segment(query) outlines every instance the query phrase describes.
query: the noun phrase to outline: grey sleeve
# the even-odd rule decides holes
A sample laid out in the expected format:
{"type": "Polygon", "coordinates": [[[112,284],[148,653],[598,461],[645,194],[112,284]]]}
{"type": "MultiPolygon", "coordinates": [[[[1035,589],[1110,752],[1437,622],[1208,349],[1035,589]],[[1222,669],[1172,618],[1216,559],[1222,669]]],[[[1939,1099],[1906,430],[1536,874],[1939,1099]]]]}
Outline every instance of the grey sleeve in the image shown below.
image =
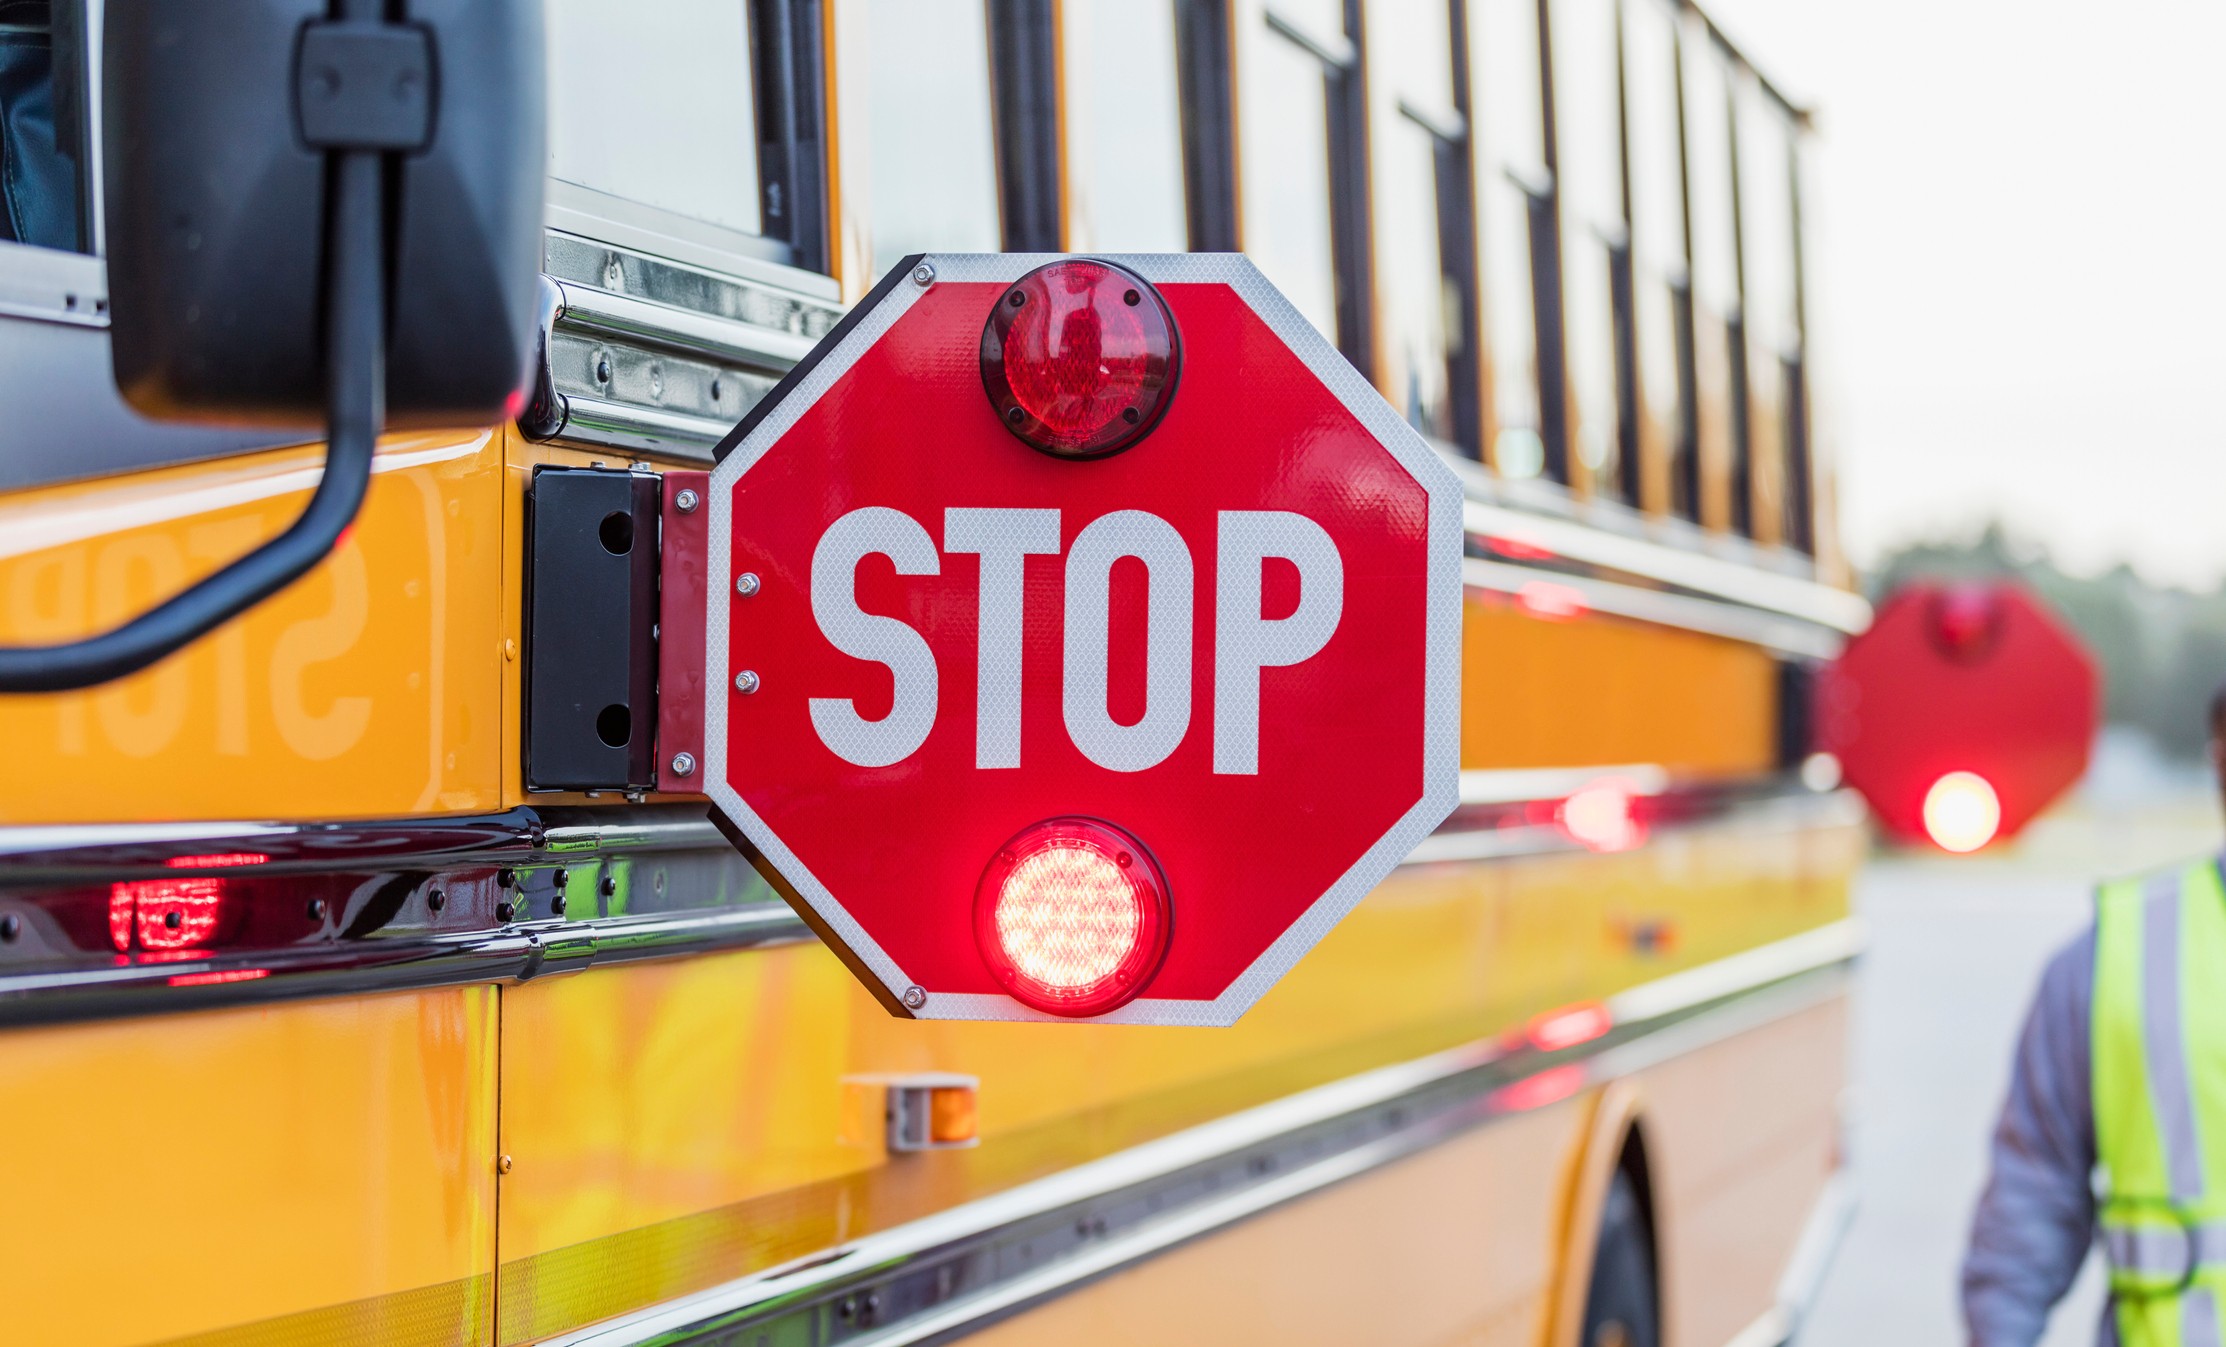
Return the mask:
{"type": "Polygon", "coordinates": [[[2031,1347],[2042,1337],[2051,1307],[2069,1289],[2092,1243],[2095,1217],[2091,1181],[2096,1152],[2091,1108],[2090,1021],[2095,941],[2092,927],[2050,960],[2020,1035],[2010,1086],[1992,1142],[1990,1172],[1975,1215],[1962,1275],[1963,1311],[1971,1347],[2031,1347]]]}

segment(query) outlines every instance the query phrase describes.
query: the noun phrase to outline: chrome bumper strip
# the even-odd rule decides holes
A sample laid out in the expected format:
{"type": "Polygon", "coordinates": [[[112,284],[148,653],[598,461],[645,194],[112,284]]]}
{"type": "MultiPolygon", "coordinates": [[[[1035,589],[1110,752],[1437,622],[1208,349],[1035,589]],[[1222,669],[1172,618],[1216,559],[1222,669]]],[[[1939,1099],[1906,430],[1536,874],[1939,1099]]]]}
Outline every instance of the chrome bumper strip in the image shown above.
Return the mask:
{"type": "Polygon", "coordinates": [[[778,1268],[550,1340],[548,1347],[660,1347],[745,1341],[837,1341],[886,1347],[946,1340],[1283,1203],[1388,1164],[1502,1115],[1547,1105],[1595,1083],[1635,1072],[1799,1011],[1840,993],[1863,940],[1858,923],[1848,920],[1742,955],[1737,977],[1693,978],[1659,991],[1651,983],[1624,994],[1652,1011],[1648,1019],[1615,1022],[1600,1039],[1553,1053],[1491,1039],[1303,1092],[778,1268]]]}
{"type": "MultiPolygon", "coordinates": [[[[520,809],[478,817],[315,824],[229,822],[0,828],[0,1027],[483,982],[522,981],[619,961],[811,940],[809,928],[770,892],[694,805],[640,807],[520,809]],[[110,884],[176,876],[180,859],[238,861],[193,871],[248,880],[292,879],[307,887],[342,876],[332,925],[258,947],[127,955],[41,937],[61,929],[39,905],[42,892],[70,891],[78,903],[105,904],[110,884]],[[611,894],[625,875],[683,866],[667,900],[601,910],[582,890],[611,894]],[[560,893],[572,897],[568,918],[548,901],[560,893]],[[445,889],[446,907],[428,910],[427,896],[445,889]]],[[[1584,850],[1554,819],[1550,802],[1510,798],[1549,783],[1561,788],[1585,774],[1556,771],[1469,774],[1473,799],[1411,853],[1405,868],[1584,850]]],[[[1856,824],[1863,810],[1848,791],[1817,794],[1775,778],[1666,788],[1643,798],[1649,832],[1711,826],[1798,829],[1856,824]]]]}

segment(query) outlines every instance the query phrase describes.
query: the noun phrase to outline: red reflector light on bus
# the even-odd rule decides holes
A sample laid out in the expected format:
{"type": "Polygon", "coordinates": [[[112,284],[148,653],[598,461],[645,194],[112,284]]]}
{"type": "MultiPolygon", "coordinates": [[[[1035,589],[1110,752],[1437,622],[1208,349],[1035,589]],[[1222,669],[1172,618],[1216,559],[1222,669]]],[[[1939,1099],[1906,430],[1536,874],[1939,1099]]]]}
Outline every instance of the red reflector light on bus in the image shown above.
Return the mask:
{"type": "Polygon", "coordinates": [[[1952,771],[1936,779],[1925,795],[1922,812],[1926,833],[1936,845],[1954,854],[1977,851],[1993,840],[2000,830],[2002,811],[1998,795],[1989,781],[1972,771],[1952,771]]]}
{"type": "Polygon", "coordinates": [[[984,387],[1002,423],[1030,446],[1063,458],[1095,458],[1130,447],[1153,429],[1171,401],[1180,368],[1180,340],[1170,312],[1152,285],[1113,263],[1070,258],[1033,270],[1002,293],[983,331],[980,359],[984,387]]]}
{"type": "Polygon", "coordinates": [[[1603,1037],[1613,1026],[1613,1016],[1604,1004],[1595,1001],[1578,1004],[1543,1013],[1533,1018],[1527,1027],[1526,1036],[1534,1047],[1546,1052],[1560,1051],[1603,1037]]]}
{"type": "Polygon", "coordinates": [[[1630,850],[1644,841],[1644,828],[1633,811],[1638,790],[1633,782],[1620,778],[1606,778],[1588,783],[1563,800],[1555,813],[1560,827],[1572,840],[1597,853],[1630,850]]]}
{"type": "Polygon", "coordinates": [[[1002,847],[986,869],[976,894],[976,939],[989,970],[1013,997],[1036,1009],[1072,1018],[1106,1013],[1136,997],[1156,972],[1167,948],[1171,919],[1165,882],[1155,862],[1135,839],[1108,824],[1069,817],[1035,824],[1002,847]]]}
{"type": "Polygon", "coordinates": [[[131,950],[135,941],[140,949],[155,951],[205,948],[214,942],[223,913],[225,881],[214,875],[113,883],[110,888],[109,922],[111,941],[119,952],[131,950]]]}

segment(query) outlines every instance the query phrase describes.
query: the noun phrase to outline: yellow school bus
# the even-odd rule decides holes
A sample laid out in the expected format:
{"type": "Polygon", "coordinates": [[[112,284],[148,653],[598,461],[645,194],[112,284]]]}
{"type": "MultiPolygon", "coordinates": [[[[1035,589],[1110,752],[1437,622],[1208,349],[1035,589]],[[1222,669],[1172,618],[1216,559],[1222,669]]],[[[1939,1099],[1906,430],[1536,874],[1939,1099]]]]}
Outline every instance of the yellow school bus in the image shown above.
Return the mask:
{"type": "MultiPolygon", "coordinates": [[[[1834,542],[1827,460],[1813,428],[1800,194],[1806,119],[1690,4],[1646,0],[547,0],[548,164],[540,342],[533,395],[510,421],[386,435],[355,525],[308,577],[145,671],[93,688],[0,698],[0,1337],[12,1343],[415,1344],[1376,1343],[1766,1347],[1790,1336],[1849,1208],[1838,1135],[1861,813],[1809,741],[1807,680],[1868,618],[1834,542]],[[661,781],[542,790],[528,692],[580,653],[533,634],[572,595],[534,584],[536,472],[599,465],[648,481],[708,467],[712,447],[896,260],[917,251],[1205,251],[1244,250],[1460,472],[1467,526],[1462,807],[1234,1029],[910,1022],[887,1015],[713,827],[644,706],[616,736],[652,747],[661,781]]],[[[0,643],[52,643],[110,627],[277,533],[317,482],[323,449],[293,433],[144,421],[115,392],[101,226],[99,0],[0,2],[0,643]]]]}

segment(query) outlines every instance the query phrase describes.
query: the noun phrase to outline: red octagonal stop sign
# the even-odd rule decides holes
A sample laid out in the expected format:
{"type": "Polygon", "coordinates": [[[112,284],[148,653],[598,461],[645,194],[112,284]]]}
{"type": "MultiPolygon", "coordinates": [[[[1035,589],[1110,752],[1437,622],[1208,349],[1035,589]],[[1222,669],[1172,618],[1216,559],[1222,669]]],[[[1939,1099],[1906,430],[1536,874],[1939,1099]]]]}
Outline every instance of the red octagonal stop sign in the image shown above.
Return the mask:
{"type": "Polygon", "coordinates": [[[1905,840],[1931,839],[1952,850],[1967,850],[2016,833],[2083,775],[2098,722],[2099,683],[2093,662],[2077,636],[2063,627],[2037,599],[2012,583],[1916,583],[1903,587],[1881,606],[1870,629],[1851,642],[1820,686],[1821,738],[1888,829],[1905,840]],[[1982,799],[1978,819],[1958,818],[1954,795],[1959,786],[1982,799]]]}
{"type": "Polygon", "coordinates": [[[1181,357],[1166,394],[1133,415],[1108,393],[1098,457],[1062,457],[1024,443],[1018,396],[1128,369],[1064,308],[1043,338],[1062,363],[985,386],[985,328],[1047,256],[939,255],[907,260],[727,439],[711,483],[705,783],[729,831],[892,1012],[925,1018],[1030,1019],[1085,1015],[1123,1023],[1231,1024],[1449,813],[1458,799],[1461,489],[1448,467],[1247,260],[1225,255],[1112,257],[1168,319],[1181,357]]]}

